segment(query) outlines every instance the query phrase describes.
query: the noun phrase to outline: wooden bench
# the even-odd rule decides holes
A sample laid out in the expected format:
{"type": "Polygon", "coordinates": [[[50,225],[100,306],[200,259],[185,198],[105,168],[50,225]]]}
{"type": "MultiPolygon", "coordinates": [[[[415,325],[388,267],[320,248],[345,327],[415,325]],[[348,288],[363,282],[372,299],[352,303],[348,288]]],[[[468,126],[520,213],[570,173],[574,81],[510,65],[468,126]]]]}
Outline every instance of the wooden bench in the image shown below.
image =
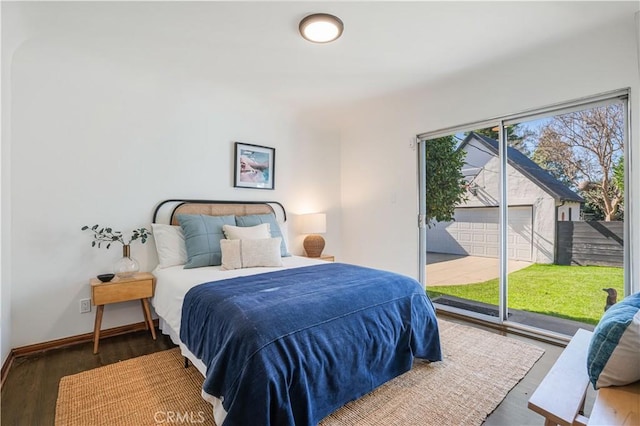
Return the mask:
{"type": "Polygon", "coordinates": [[[583,411],[587,389],[590,384],[586,369],[588,349],[592,333],[581,328],[574,336],[528,401],[528,408],[545,417],[545,426],[558,425],[568,426],[573,425],[591,425],[614,426],[618,425],[633,426],[640,426],[640,382],[620,387],[609,387],[598,390],[590,418],[585,417],[583,411]]]}

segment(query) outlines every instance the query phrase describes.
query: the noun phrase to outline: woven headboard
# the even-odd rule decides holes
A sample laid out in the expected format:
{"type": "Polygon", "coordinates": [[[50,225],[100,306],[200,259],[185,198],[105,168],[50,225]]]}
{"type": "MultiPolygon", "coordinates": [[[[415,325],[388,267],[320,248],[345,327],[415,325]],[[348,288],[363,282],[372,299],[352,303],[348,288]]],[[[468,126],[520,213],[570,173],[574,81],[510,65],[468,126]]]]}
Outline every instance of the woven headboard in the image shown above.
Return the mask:
{"type": "Polygon", "coordinates": [[[280,202],[270,201],[257,202],[253,201],[230,201],[208,200],[193,200],[171,199],[160,202],[154,212],[153,219],[153,223],[157,223],[158,216],[162,208],[170,204],[174,205],[173,210],[171,210],[169,223],[173,225],[178,225],[177,218],[177,214],[199,214],[215,216],[228,215],[245,216],[243,215],[265,214],[274,213],[281,221],[286,221],[286,211],[280,202]]]}

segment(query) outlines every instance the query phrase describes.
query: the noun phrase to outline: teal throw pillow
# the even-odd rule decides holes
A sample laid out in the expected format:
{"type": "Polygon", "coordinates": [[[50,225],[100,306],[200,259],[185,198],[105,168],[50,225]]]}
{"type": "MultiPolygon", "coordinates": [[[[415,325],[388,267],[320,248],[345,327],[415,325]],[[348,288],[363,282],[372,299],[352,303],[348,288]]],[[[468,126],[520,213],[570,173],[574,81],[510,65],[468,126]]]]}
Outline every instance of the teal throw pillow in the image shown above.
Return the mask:
{"type": "Polygon", "coordinates": [[[605,313],[594,330],[589,347],[587,362],[587,367],[590,380],[595,389],[610,386],[622,386],[640,380],[640,292],[627,297],[610,307],[605,313]]]}
{"type": "Polygon", "coordinates": [[[182,215],[178,215],[177,219],[184,233],[187,256],[187,262],[183,269],[188,269],[209,266],[216,266],[221,264],[221,251],[220,240],[225,238],[222,229],[223,225],[236,225],[234,216],[183,215],[182,215]]]}
{"type": "Polygon", "coordinates": [[[270,224],[271,238],[281,238],[281,244],[280,249],[282,257],[287,257],[292,255],[288,251],[284,236],[274,214],[264,214],[262,215],[256,215],[236,216],[236,222],[237,226],[246,227],[259,225],[265,223],[270,224]]]}

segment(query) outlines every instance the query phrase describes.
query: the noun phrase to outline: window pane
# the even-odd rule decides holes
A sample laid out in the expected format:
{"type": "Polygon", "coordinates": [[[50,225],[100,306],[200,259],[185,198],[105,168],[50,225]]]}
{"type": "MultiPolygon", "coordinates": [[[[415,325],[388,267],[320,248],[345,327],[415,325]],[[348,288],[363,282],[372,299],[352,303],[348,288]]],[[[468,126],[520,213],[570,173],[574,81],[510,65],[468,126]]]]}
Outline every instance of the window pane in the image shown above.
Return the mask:
{"type": "Polygon", "coordinates": [[[508,300],[510,320],[565,334],[573,334],[578,327],[589,328],[597,323],[613,296],[623,294],[624,150],[624,124],[622,103],[615,103],[604,106],[571,112],[539,120],[524,122],[508,127],[511,136],[508,151],[508,194],[510,234],[507,243],[510,263],[528,258],[533,263],[529,267],[515,271],[510,270],[508,300]],[[521,234],[518,229],[527,230],[521,234]]]}
{"type": "Polygon", "coordinates": [[[499,171],[500,167],[497,142],[489,137],[483,129],[459,133],[448,137],[454,144],[458,162],[455,169],[446,171],[442,169],[439,156],[444,152],[436,140],[427,141],[427,206],[432,204],[439,208],[450,205],[449,216],[431,215],[427,235],[427,290],[435,303],[472,312],[476,314],[498,318],[499,284],[499,171]],[[445,190],[446,186],[442,181],[444,173],[455,174],[457,186],[446,191],[456,192],[459,196],[452,205],[438,195],[429,197],[445,190]],[[428,164],[432,164],[431,172],[428,164]]]}

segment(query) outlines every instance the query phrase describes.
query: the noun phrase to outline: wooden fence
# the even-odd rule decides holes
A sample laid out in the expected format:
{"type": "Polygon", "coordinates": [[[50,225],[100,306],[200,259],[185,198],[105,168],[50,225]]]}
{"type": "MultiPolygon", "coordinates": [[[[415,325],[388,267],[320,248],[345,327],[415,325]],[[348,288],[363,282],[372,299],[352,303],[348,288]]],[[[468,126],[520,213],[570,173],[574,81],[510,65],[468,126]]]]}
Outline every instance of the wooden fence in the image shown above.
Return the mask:
{"type": "Polygon", "coordinates": [[[606,222],[600,221],[587,221],[581,222],[557,221],[556,263],[560,265],[590,265],[623,267],[624,251],[623,229],[625,224],[621,221],[606,222]]]}

